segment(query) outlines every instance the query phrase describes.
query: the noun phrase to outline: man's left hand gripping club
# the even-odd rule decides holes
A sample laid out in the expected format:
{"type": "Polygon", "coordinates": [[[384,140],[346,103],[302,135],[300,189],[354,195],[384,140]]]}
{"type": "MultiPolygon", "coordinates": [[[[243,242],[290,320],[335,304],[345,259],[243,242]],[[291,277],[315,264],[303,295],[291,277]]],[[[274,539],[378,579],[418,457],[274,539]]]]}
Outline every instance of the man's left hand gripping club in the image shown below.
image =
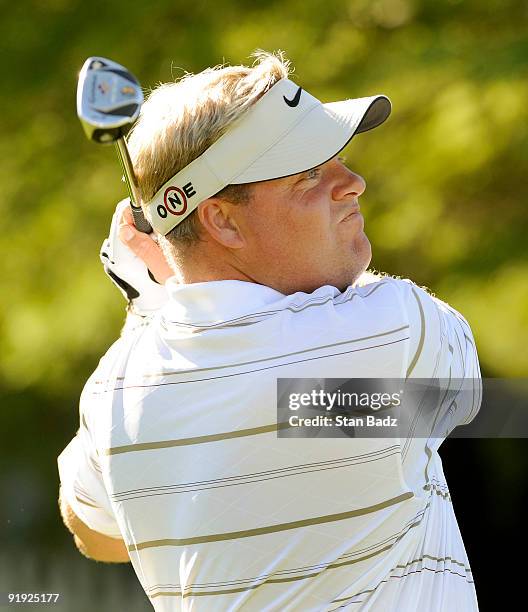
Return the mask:
{"type": "Polygon", "coordinates": [[[167,302],[167,295],[164,285],[165,281],[174,274],[166,261],[158,244],[153,238],[153,234],[148,235],[140,232],[135,228],[128,198],[118,203],[112,219],[109,236],[102,244],[100,252],[100,257],[106,273],[120,290],[128,302],[130,312],[143,317],[151,315],[167,302]]]}

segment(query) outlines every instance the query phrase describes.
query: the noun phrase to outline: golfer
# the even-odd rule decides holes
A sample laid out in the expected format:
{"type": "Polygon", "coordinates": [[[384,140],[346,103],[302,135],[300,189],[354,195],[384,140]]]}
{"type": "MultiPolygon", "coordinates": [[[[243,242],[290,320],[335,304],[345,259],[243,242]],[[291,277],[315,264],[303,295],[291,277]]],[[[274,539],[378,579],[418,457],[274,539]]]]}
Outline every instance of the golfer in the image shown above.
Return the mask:
{"type": "Polygon", "coordinates": [[[289,78],[289,65],[281,56],[260,52],[253,66],[216,67],[153,90],[128,141],[146,214],[158,239],[137,232],[124,205],[118,208],[102,256],[109,273],[130,299],[129,315],[121,337],[108,349],[80,396],[80,430],[59,457],[61,512],[81,553],[95,560],[130,563],[156,611],[293,611],[470,612],[478,609],[473,578],[437,450],[452,427],[472,420],[480,405],[478,386],[467,410],[454,401],[435,417],[430,436],[281,438],[277,416],[277,379],[480,379],[479,367],[471,330],[462,315],[410,281],[366,273],[372,255],[359,205],[366,181],[347,167],[338,155],[351,139],[382,124],[390,114],[390,101],[382,95],[324,104],[289,78]]]}

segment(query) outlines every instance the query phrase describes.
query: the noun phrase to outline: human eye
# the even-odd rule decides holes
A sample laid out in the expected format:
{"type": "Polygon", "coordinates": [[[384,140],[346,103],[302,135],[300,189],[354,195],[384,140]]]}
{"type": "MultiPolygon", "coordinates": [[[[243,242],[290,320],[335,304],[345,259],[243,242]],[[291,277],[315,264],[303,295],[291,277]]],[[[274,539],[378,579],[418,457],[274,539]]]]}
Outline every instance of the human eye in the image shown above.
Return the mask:
{"type": "Polygon", "coordinates": [[[320,167],[319,167],[308,170],[305,174],[305,178],[308,179],[315,179],[319,177],[321,172],[321,171],[320,167]]]}

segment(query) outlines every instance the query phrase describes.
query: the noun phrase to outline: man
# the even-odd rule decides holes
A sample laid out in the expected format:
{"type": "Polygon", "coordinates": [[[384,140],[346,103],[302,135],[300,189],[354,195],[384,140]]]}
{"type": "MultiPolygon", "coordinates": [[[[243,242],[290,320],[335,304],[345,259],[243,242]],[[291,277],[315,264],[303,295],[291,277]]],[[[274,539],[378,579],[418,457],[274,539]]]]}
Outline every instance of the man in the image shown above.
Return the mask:
{"type": "Polygon", "coordinates": [[[62,514],[81,552],[98,561],[130,561],[155,610],[367,610],[404,612],[478,609],[473,581],[437,449],[450,428],[472,419],[479,406],[478,389],[466,412],[454,401],[436,416],[428,437],[280,439],[276,417],[278,378],[479,379],[479,367],[470,328],[462,316],[409,281],[363,275],[372,257],[358,202],[366,183],[337,157],[353,136],[382,124],[391,112],[387,97],[376,96],[324,105],[288,78],[288,65],[278,56],[260,53],[254,66],[210,69],[153,91],[129,142],[147,217],[157,232],[158,243],[136,231],[127,210],[120,206],[102,256],[109,270],[132,299],[128,321],[121,338],[107,351],[81,396],[79,433],[59,457],[62,514]],[[146,270],[132,252],[140,257],[168,292],[149,282],[146,270]],[[117,233],[130,249],[120,246],[117,233]]]}

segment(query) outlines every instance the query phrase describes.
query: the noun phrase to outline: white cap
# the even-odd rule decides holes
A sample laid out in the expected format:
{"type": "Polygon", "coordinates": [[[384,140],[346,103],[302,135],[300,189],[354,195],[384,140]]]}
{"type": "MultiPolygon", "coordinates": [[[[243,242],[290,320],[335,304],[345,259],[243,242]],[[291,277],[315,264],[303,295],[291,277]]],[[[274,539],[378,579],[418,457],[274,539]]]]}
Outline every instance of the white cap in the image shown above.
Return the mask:
{"type": "Polygon", "coordinates": [[[391,112],[391,101],[385,96],[379,95],[324,104],[288,79],[280,79],[256,103],[201,155],[165,183],[145,206],[146,217],[154,229],[161,234],[166,234],[195,210],[199,203],[214,195],[230,184],[250,183],[283,177],[302,172],[323,164],[341,151],[355,134],[369,130],[383,123],[391,112]]]}

